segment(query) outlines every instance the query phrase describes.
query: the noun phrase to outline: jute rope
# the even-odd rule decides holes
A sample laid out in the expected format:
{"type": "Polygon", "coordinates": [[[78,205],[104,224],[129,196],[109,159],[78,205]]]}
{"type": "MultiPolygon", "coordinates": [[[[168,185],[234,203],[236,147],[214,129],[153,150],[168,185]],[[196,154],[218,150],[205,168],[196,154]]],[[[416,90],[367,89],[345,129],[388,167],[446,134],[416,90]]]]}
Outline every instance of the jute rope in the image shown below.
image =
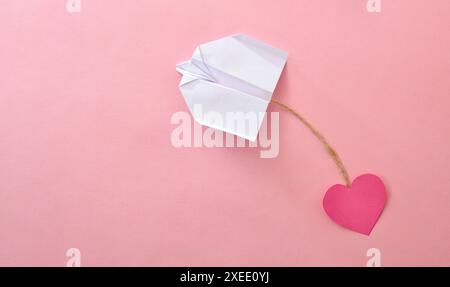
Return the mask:
{"type": "Polygon", "coordinates": [[[322,144],[327,152],[331,157],[335,163],[340,172],[347,187],[351,185],[349,176],[347,171],[342,161],[337,153],[334,149],[328,142],[322,134],[317,130],[302,116],[296,111],[287,105],[276,100],[271,99],[271,102],[274,103],[288,111],[292,114],[304,124],[315,136],[322,144]]]}

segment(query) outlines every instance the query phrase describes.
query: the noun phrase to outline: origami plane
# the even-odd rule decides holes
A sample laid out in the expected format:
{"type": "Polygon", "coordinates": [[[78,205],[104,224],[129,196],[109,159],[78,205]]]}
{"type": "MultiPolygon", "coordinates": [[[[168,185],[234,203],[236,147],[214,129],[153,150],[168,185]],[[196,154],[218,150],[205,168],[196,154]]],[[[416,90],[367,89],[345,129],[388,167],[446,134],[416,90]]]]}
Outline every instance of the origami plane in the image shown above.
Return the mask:
{"type": "Polygon", "coordinates": [[[180,63],[175,68],[183,75],[179,85],[182,94],[195,120],[200,124],[233,134],[249,140],[255,141],[269,103],[287,59],[287,53],[243,34],[237,34],[210,42],[198,46],[190,60],[180,63]],[[218,117],[223,119],[230,118],[230,113],[235,115],[234,120],[239,120],[239,114],[246,119],[251,119],[252,115],[256,115],[254,124],[244,124],[227,120],[218,120],[218,117]],[[204,116],[209,113],[217,116],[204,116]]]}

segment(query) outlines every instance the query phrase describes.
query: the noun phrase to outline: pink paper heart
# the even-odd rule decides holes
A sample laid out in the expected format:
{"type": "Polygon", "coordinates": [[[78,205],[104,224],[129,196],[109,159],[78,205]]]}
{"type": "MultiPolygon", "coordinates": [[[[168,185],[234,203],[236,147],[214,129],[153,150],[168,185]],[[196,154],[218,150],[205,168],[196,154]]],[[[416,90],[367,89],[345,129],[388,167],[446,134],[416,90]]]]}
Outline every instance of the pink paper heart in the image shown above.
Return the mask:
{"type": "Polygon", "coordinates": [[[384,208],[386,202],[387,196],[384,184],[379,177],[371,174],[365,174],[356,178],[350,188],[340,184],[334,185],[327,190],[323,200],[323,206],[325,211],[330,218],[338,224],[351,230],[367,235],[369,235],[379,218],[384,208]]]}

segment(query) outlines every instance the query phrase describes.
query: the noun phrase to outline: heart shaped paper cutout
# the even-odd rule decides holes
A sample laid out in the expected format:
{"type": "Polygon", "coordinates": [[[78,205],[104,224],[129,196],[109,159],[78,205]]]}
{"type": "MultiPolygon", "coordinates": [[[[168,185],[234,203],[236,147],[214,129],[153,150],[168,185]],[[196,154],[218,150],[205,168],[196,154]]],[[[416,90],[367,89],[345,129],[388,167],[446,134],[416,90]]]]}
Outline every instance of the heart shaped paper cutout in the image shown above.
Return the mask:
{"type": "Polygon", "coordinates": [[[348,229],[367,235],[369,235],[379,218],[384,208],[387,197],[385,186],[379,177],[371,174],[365,174],[356,178],[350,188],[340,184],[334,185],[328,189],[323,199],[323,208],[329,217],[338,224],[348,229]]]}

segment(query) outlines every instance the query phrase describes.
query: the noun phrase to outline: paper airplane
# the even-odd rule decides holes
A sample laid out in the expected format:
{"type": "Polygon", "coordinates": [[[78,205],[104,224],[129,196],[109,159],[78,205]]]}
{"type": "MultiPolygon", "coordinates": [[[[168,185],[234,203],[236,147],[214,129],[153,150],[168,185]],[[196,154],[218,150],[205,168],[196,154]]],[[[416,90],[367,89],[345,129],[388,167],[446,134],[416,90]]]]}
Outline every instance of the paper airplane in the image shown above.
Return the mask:
{"type": "Polygon", "coordinates": [[[183,74],[179,86],[182,94],[195,120],[200,124],[233,134],[249,140],[255,141],[269,103],[287,59],[287,52],[242,34],[237,34],[200,45],[196,48],[191,60],[180,63],[176,66],[176,70],[183,74]]]}

